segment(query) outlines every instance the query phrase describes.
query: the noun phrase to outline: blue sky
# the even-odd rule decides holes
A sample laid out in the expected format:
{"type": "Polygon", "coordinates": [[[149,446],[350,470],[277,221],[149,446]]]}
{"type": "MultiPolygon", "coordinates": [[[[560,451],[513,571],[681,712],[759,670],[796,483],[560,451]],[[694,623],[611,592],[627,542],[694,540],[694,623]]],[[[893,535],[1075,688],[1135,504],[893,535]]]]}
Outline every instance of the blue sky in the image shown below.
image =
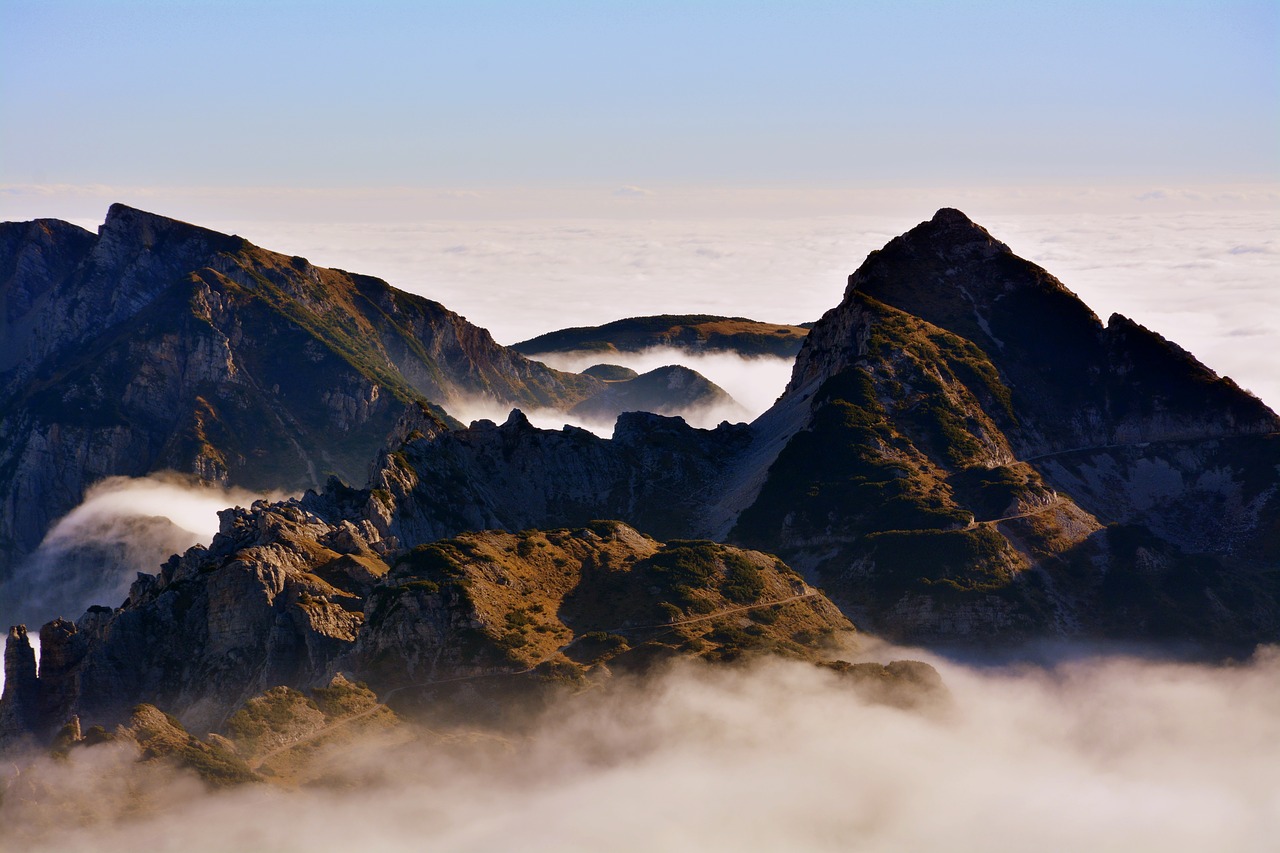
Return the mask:
{"type": "Polygon", "coordinates": [[[485,188],[495,186],[869,186],[1271,182],[1280,176],[1280,3],[1266,2],[910,2],[600,3],[548,2],[85,2],[6,0],[0,7],[0,185],[49,185],[485,188]]]}

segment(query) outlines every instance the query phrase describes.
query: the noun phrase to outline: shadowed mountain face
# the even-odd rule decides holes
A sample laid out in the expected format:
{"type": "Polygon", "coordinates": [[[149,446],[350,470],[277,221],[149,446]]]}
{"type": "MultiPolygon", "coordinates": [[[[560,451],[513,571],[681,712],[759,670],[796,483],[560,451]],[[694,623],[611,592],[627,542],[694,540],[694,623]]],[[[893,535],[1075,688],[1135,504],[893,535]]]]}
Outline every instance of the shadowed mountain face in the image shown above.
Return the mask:
{"type": "Polygon", "coordinates": [[[1018,257],[956,211],[945,211],[872,255],[852,278],[844,301],[817,323],[801,351],[788,391],[748,432],[693,430],[672,419],[627,420],[612,441],[536,430],[520,422],[410,440],[400,466],[384,465],[379,480],[417,536],[473,527],[578,523],[589,514],[620,518],[659,535],[706,536],[778,553],[822,584],[860,626],[903,640],[983,642],[1049,636],[1187,640],[1241,645],[1277,637],[1276,543],[1280,520],[1280,424],[1262,403],[1150,331],[1120,316],[1104,325],[1050,274],[1018,257]]]}
{"type": "Polygon", "coordinates": [[[773,461],[766,482],[735,525],[731,539],[776,550],[810,572],[868,629],[915,640],[1046,633],[1251,641],[1278,636],[1275,527],[1280,511],[1280,421],[1261,402],[1203,366],[1186,352],[1126,318],[1115,316],[1105,326],[1055,278],[1014,254],[957,211],[946,210],[871,255],[850,280],[844,301],[814,326],[779,408],[804,403],[806,422],[773,461]]]}
{"type": "Polygon", "coordinates": [[[203,479],[255,488],[293,489],[319,485],[331,473],[357,484],[366,479],[369,461],[409,401],[424,400],[443,406],[480,397],[508,405],[566,409],[589,402],[592,415],[612,418],[631,402],[617,389],[593,377],[554,371],[494,342],[488,332],[432,301],[396,290],[378,279],[313,266],[302,258],[275,254],[247,241],[115,204],[97,235],[55,220],[0,224],[0,580],[16,558],[33,550],[53,521],[81,501],[86,485],[110,475],[139,475],[166,468],[195,474],[203,479]]]}

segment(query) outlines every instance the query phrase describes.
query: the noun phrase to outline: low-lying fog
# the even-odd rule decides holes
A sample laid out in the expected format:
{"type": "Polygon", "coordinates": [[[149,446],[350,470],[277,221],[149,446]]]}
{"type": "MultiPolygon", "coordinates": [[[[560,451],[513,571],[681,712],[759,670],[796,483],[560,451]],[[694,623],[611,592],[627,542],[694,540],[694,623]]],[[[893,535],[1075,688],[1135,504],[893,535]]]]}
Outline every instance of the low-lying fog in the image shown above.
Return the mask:
{"type": "MultiPolygon", "coordinates": [[[[586,352],[547,353],[535,357],[555,369],[578,372],[597,364],[605,363],[621,365],[642,374],[666,365],[679,364],[695,370],[723,389],[747,411],[750,420],[757,417],[770,407],[782,392],[790,378],[795,359],[766,356],[745,357],[723,352],[693,352],[672,347],[656,347],[633,353],[622,352],[605,354],[586,352]]],[[[690,420],[696,427],[705,425],[690,420]]],[[[704,426],[715,426],[718,420],[704,426]]]]}
{"type": "Polygon", "coordinates": [[[0,625],[27,624],[33,636],[40,625],[58,616],[75,621],[91,605],[120,606],[139,570],[154,573],[171,554],[180,553],[197,544],[208,544],[219,527],[218,511],[231,506],[248,506],[260,498],[282,499],[283,493],[256,493],[201,484],[188,477],[170,472],[142,478],[110,477],[90,486],[84,501],[55,524],[34,554],[16,567],[12,576],[0,586],[0,625]]]}
{"type": "Polygon", "coordinates": [[[44,760],[21,776],[8,763],[0,820],[11,849],[75,851],[379,850],[524,851],[1029,851],[1260,851],[1272,848],[1280,832],[1280,653],[1263,647],[1247,665],[1209,666],[1154,662],[1120,656],[1085,657],[1046,667],[981,668],[942,661],[915,650],[875,649],[880,660],[906,656],[933,660],[950,690],[951,702],[921,712],[866,704],[832,674],[805,664],[770,662],[747,669],[689,666],[649,682],[572,698],[544,714],[525,734],[494,738],[425,736],[418,745],[366,743],[335,750],[321,759],[331,774],[326,785],[289,791],[260,786],[209,794],[191,777],[134,762],[132,755],[109,746],[75,750],[68,761],[44,760]]]}

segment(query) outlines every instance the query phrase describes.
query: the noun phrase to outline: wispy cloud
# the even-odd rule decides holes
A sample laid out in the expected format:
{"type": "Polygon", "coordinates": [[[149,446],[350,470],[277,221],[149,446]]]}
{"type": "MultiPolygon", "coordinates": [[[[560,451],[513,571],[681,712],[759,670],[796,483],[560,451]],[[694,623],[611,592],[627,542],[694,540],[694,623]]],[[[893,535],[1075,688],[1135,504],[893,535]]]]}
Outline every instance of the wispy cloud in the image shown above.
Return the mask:
{"type": "Polygon", "coordinates": [[[247,506],[262,497],[281,498],[283,493],[267,494],[209,486],[170,471],[143,478],[111,477],[90,486],[83,502],[56,523],[36,551],[20,564],[0,588],[0,625],[23,623],[36,627],[57,616],[75,620],[91,605],[120,606],[138,572],[154,573],[170,555],[210,541],[219,528],[218,511],[230,506],[247,506]]]}

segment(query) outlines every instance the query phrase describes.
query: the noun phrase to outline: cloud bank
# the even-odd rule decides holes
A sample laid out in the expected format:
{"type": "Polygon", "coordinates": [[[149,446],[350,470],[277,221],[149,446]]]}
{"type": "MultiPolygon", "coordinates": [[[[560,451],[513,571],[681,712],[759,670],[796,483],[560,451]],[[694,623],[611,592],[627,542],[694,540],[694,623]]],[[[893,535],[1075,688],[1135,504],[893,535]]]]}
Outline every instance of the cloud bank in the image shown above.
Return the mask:
{"type": "Polygon", "coordinates": [[[142,478],[110,477],[90,486],[83,502],[55,524],[36,551],[19,566],[0,591],[0,622],[5,626],[22,623],[35,628],[56,616],[76,620],[89,605],[120,606],[138,572],[154,573],[171,554],[180,553],[197,544],[208,544],[219,527],[218,511],[233,506],[248,506],[259,498],[281,499],[284,493],[265,494],[206,485],[170,471],[142,478]]]}
{"type": "Polygon", "coordinates": [[[1275,407],[1280,405],[1280,371],[1273,356],[1280,344],[1280,226],[1274,203],[1255,209],[1196,210],[1177,205],[1177,200],[1135,202],[1134,210],[1101,213],[1071,207],[1054,213],[1016,212],[983,196],[934,192],[906,211],[900,202],[887,214],[781,218],[528,220],[483,222],[408,222],[347,225],[227,222],[211,224],[243,234],[261,245],[306,256],[314,262],[379,275],[396,286],[437,300],[510,343],[567,326],[597,325],[624,317],[671,313],[710,313],[786,323],[813,321],[841,300],[847,277],[870,252],[931,215],[938,205],[958,206],[1021,255],[1050,270],[1103,318],[1118,311],[1183,345],[1216,371],[1230,376],[1275,407]]]}
{"type": "Polygon", "coordinates": [[[566,326],[597,325],[627,316],[667,313],[737,314],[768,322],[796,323],[814,320],[840,300],[847,276],[869,253],[945,206],[959,207],[1018,253],[1047,268],[1103,317],[1116,310],[1176,341],[1274,406],[1280,408],[1280,371],[1271,355],[1280,349],[1280,188],[1264,184],[1190,188],[1139,186],[877,188],[822,185],[768,188],[656,187],[640,204],[607,188],[321,189],[0,185],[0,216],[16,219],[56,215],[96,229],[109,202],[120,201],[248,237],[260,246],[307,257],[314,263],[380,276],[396,286],[437,300],[511,343],[566,326]]]}
{"type": "Polygon", "coordinates": [[[678,364],[695,370],[723,389],[741,406],[741,410],[733,407],[703,411],[686,418],[694,426],[710,429],[726,418],[731,421],[752,420],[768,409],[782,392],[790,378],[794,360],[766,356],[747,358],[724,352],[699,353],[670,347],[656,347],[633,353],[621,352],[607,354],[586,352],[547,353],[535,357],[554,368],[577,373],[596,364],[606,363],[624,366],[642,374],[663,366],[678,364]]]}
{"type": "Polygon", "coordinates": [[[834,675],[805,664],[771,661],[748,668],[684,666],[645,684],[620,684],[555,705],[527,728],[498,737],[424,731],[415,744],[349,744],[321,759],[328,772],[324,784],[289,792],[256,787],[209,796],[181,777],[104,748],[77,750],[66,764],[44,761],[20,775],[8,770],[0,820],[13,840],[29,849],[198,851],[253,849],[314,852],[344,849],[482,851],[806,850],[810,851],[1267,850],[1280,830],[1280,793],[1273,781],[1280,750],[1280,654],[1270,647],[1246,664],[1212,667],[1108,655],[1071,659],[1046,667],[980,667],[935,660],[951,693],[951,702],[921,712],[865,703],[834,675]],[[49,787],[57,796],[33,796],[49,787]]]}

